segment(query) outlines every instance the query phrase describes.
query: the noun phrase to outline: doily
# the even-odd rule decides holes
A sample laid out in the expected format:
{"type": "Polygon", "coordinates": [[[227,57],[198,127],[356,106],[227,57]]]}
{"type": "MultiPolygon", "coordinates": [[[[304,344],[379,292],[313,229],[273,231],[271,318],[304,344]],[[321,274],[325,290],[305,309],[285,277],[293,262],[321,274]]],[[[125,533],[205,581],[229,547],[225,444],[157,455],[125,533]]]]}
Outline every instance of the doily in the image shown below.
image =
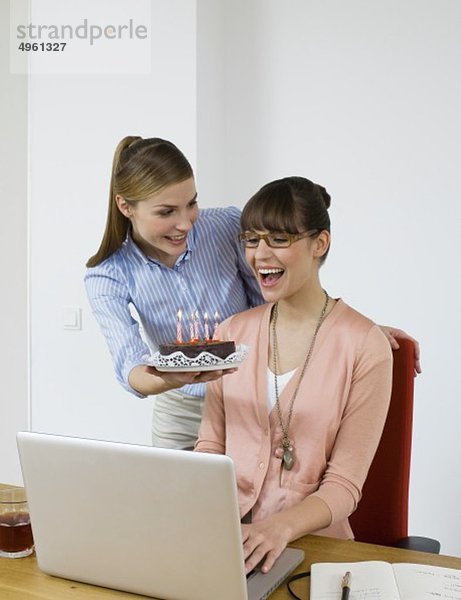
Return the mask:
{"type": "Polygon", "coordinates": [[[188,371],[220,370],[234,368],[240,365],[243,361],[248,352],[249,347],[242,344],[237,346],[236,351],[224,359],[222,359],[208,352],[204,351],[194,358],[190,358],[186,356],[180,351],[175,352],[167,356],[163,356],[158,352],[143,357],[147,365],[155,367],[158,371],[181,371],[190,370],[188,371]]]}

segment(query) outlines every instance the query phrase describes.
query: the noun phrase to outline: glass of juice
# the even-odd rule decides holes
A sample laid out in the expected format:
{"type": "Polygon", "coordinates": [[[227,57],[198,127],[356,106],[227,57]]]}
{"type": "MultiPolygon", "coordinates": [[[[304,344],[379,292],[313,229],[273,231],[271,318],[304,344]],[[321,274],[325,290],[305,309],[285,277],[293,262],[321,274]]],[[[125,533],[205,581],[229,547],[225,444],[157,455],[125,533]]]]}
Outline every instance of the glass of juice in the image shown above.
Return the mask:
{"type": "Polygon", "coordinates": [[[34,546],[28,506],[24,488],[19,487],[15,488],[6,488],[0,489],[0,557],[17,558],[28,556],[33,552],[34,546]]]}

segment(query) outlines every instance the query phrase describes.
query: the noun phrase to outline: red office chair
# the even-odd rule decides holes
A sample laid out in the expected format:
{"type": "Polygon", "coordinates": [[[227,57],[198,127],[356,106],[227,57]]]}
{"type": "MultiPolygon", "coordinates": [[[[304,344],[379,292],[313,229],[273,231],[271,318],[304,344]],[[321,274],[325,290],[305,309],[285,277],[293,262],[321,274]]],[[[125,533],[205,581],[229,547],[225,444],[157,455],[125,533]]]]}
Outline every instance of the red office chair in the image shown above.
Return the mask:
{"type": "Polygon", "coordinates": [[[394,356],[393,382],[390,406],[382,437],[362,491],[362,497],[356,510],[349,518],[356,540],[369,543],[407,548],[414,550],[436,553],[440,553],[440,544],[437,540],[421,537],[408,537],[408,510],[412,433],[414,380],[414,344],[408,340],[399,340],[400,349],[393,352],[394,356]]]}

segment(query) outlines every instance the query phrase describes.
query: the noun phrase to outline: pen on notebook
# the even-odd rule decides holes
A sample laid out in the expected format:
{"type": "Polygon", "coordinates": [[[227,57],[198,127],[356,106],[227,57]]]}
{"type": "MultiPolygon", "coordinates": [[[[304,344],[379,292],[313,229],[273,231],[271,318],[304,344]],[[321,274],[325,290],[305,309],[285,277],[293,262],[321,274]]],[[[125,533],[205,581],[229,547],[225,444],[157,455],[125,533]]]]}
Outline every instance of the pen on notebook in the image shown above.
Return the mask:
{"type": "Polygon", "coordinates": [[[350,592],[351,573],[348,570],[343,577],[342,579],[341,586],[342,589],[341,600],[348,600],[350,592]]]}

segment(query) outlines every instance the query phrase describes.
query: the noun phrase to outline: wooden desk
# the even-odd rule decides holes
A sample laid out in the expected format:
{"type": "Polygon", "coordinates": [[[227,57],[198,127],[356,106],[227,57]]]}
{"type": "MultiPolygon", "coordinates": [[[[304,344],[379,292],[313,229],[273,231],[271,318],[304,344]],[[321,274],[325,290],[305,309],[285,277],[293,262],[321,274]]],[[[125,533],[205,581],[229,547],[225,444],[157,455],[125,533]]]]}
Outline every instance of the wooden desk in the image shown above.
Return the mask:
{"type": "MultiPolygon", "coordinates": [[[[145,596],[111,590],[49,576],[39,571],[34,554],[28,558],[14,559],[0,558],[0,599],[5,600],[105,600],[111,599],[145,600],[145,596]]],[[[297,572],[310,569],[311,563],[324,561],[337,562],[368,560],[384,560],[392,562],[411,562],[437,565],[461,569],[461,558],[415,552],[317,536],[307,536],[292,544],[305,550],[306,556],[304,563],[298,568],[297,572]]],[[[303,579],[293,584],[293,588],[300,598],[309,600],[309,580],[303,579]]],[[[271,600],[289,600],[290,596],[284,584],[271,595],[271,600]]]]}
{"type": "MultiPolygon", "coordinates": [[[[102,600],[106,599],[145,600],[145,596],[121,592],[49,576],[40,571],[34,555],[24,558],[16,559],[0,558],[0,600],[102,600]]],[[[410,562],[435,565],[461,569],[461,558],[417,552],[317,536],[307,536],[295,542],[291,546],[302,548],[307,556],[296,572],[309,570],[311,564],[315,562],[343,562],[367,560],[384,560],[390,562],[410,562]]],[[[301,599],[309,600],[309,580],[303,579],[293,584],[293,588],[301,599]]],[[[286,585],[282,584],[271,596],[271,600],[291,600],[286,585]]]]}

